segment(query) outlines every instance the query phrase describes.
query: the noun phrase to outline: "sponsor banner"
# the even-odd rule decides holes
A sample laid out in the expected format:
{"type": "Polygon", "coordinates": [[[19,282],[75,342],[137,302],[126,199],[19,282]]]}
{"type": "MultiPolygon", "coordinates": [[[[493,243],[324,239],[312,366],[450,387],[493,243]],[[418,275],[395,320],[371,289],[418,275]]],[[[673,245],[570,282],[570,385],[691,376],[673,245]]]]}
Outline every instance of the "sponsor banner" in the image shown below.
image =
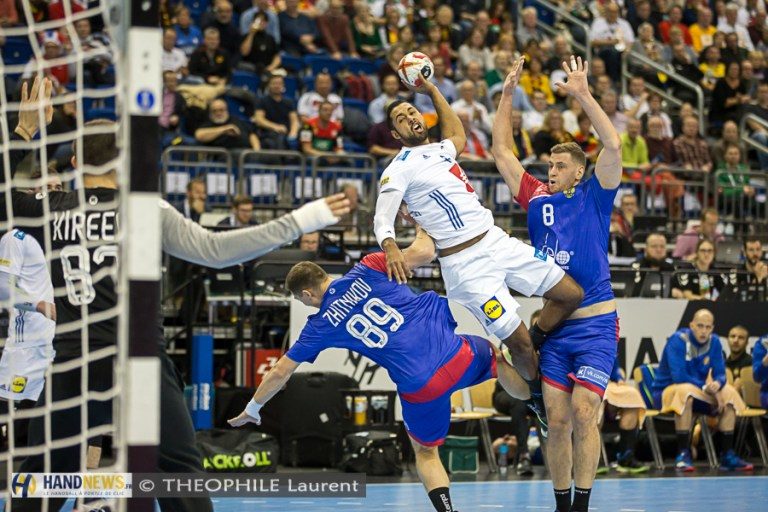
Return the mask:
{"type": "Polygon", "coordinates": [[[75,498],[127,498],[132,496],[132,475],[128,473],[13,473],[11,480],[11,497],[16,498],[47,498],[52,497],[75,498]]]}

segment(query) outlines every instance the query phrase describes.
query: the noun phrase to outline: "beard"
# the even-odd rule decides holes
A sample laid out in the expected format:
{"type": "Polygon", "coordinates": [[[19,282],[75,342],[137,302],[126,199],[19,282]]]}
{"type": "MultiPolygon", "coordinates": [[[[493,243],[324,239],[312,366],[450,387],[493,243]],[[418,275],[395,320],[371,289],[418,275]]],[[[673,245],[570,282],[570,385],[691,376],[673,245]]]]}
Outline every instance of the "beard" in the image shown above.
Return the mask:
{"type": "Polygon", "coordinates": [[[401,135],[401,139],[404,145],[409,146],[415,146],[420,145],[428,139],[428,134],[426,130],[421,134],[413,133],[409,135],[405,136],[406,135],[401,135]]]}

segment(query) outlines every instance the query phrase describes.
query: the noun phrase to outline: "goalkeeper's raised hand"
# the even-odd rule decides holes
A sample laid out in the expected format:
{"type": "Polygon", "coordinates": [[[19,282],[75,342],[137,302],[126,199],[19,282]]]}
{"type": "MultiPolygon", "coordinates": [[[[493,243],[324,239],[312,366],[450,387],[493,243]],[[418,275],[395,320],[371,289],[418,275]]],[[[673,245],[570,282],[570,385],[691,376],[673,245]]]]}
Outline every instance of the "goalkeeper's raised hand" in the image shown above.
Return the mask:
{"type": "Polygon", "coordinates": [[[51,100],[53,84],[50,79],[37,76],[32,82],[31,89],[28,81],[23,84],[21,90],[21,99],[19,111],[19,119],[15,132],[27,141],[30,141],[35,135],[39,129],[40,123],[40,109],[44,109],[44,118],[47,126],[52,121],[53,111],[53,107],[51,100]]]}

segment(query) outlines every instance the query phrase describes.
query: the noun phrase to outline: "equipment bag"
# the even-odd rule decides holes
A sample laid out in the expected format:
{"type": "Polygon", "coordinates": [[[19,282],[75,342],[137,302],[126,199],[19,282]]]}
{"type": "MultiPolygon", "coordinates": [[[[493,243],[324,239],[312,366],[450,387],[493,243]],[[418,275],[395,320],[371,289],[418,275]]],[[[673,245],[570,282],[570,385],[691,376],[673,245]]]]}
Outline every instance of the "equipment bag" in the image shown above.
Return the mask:
{"type": "Polygon", "coordinates": [[[201,453],[203,466],[207,472],[236,473],[276,473],[279,454],[279,447],[275,438],[267,434],[256,432],[247,428],[235,429],[215,429],[196,432],[197,446],[201,453]]]}
{"type": "Polygon", "coordinates": [[[439,452],[440,458],[444,466],[449,473],[458,474],[464,473],[473,474],[477,474],[479,470],[479,454],[478,450],[479,442],[477,437],[453,436],[447,436],[443,445],[439,447],[439,452]]]}
{"type": "Polygon", "coordinates": [[[402,453],[395,434],[388,432],[373,431],[355,433],[347,435],[344,440],[344,456],[339,468],[347,472],[362,473],[373,476],[401,476],[403,472],[402,463],[402,453]]]}

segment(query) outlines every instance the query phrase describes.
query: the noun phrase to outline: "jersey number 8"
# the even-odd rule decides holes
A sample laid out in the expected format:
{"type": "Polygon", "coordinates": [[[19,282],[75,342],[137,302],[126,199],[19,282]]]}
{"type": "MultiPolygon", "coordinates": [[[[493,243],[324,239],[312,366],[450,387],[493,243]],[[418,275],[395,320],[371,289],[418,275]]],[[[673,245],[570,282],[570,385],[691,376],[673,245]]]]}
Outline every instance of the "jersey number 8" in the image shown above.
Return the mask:
{"type": "Polygon", "coordinates": [[[395,309],[389,306],[377,298],[372,298],[363,307],[363,314],[356,314],[351,317],[346,324],[346,328],[350,335],[361,341],[367,346],[371,348],[382,348],[388,343],[388,333],[380,327],[386,327],[389,322],[393,321],[388,330],[395,333],[404,322],[403,316],[395,309]]]}
{"type": "MultiPolygon", "coordinates": [[[[67,245],[61,251],[61,263],[69,302],[75,306],[87,305],[93,302],[96,296],[91,270],[90,253],[85,247],[78,245],[67,245]]],[[[118,245],[105,245],[97,248],[93,254],[93,262],[97,265],[101,265],[107,257],[118,258],[118,245]]]]}
{"type": "Polygon", "coordinates": [[[552,226],[554,223],[554,208],[552,204],[544,204],[542,210],[543,224],[546,226],[552,226]]]}

